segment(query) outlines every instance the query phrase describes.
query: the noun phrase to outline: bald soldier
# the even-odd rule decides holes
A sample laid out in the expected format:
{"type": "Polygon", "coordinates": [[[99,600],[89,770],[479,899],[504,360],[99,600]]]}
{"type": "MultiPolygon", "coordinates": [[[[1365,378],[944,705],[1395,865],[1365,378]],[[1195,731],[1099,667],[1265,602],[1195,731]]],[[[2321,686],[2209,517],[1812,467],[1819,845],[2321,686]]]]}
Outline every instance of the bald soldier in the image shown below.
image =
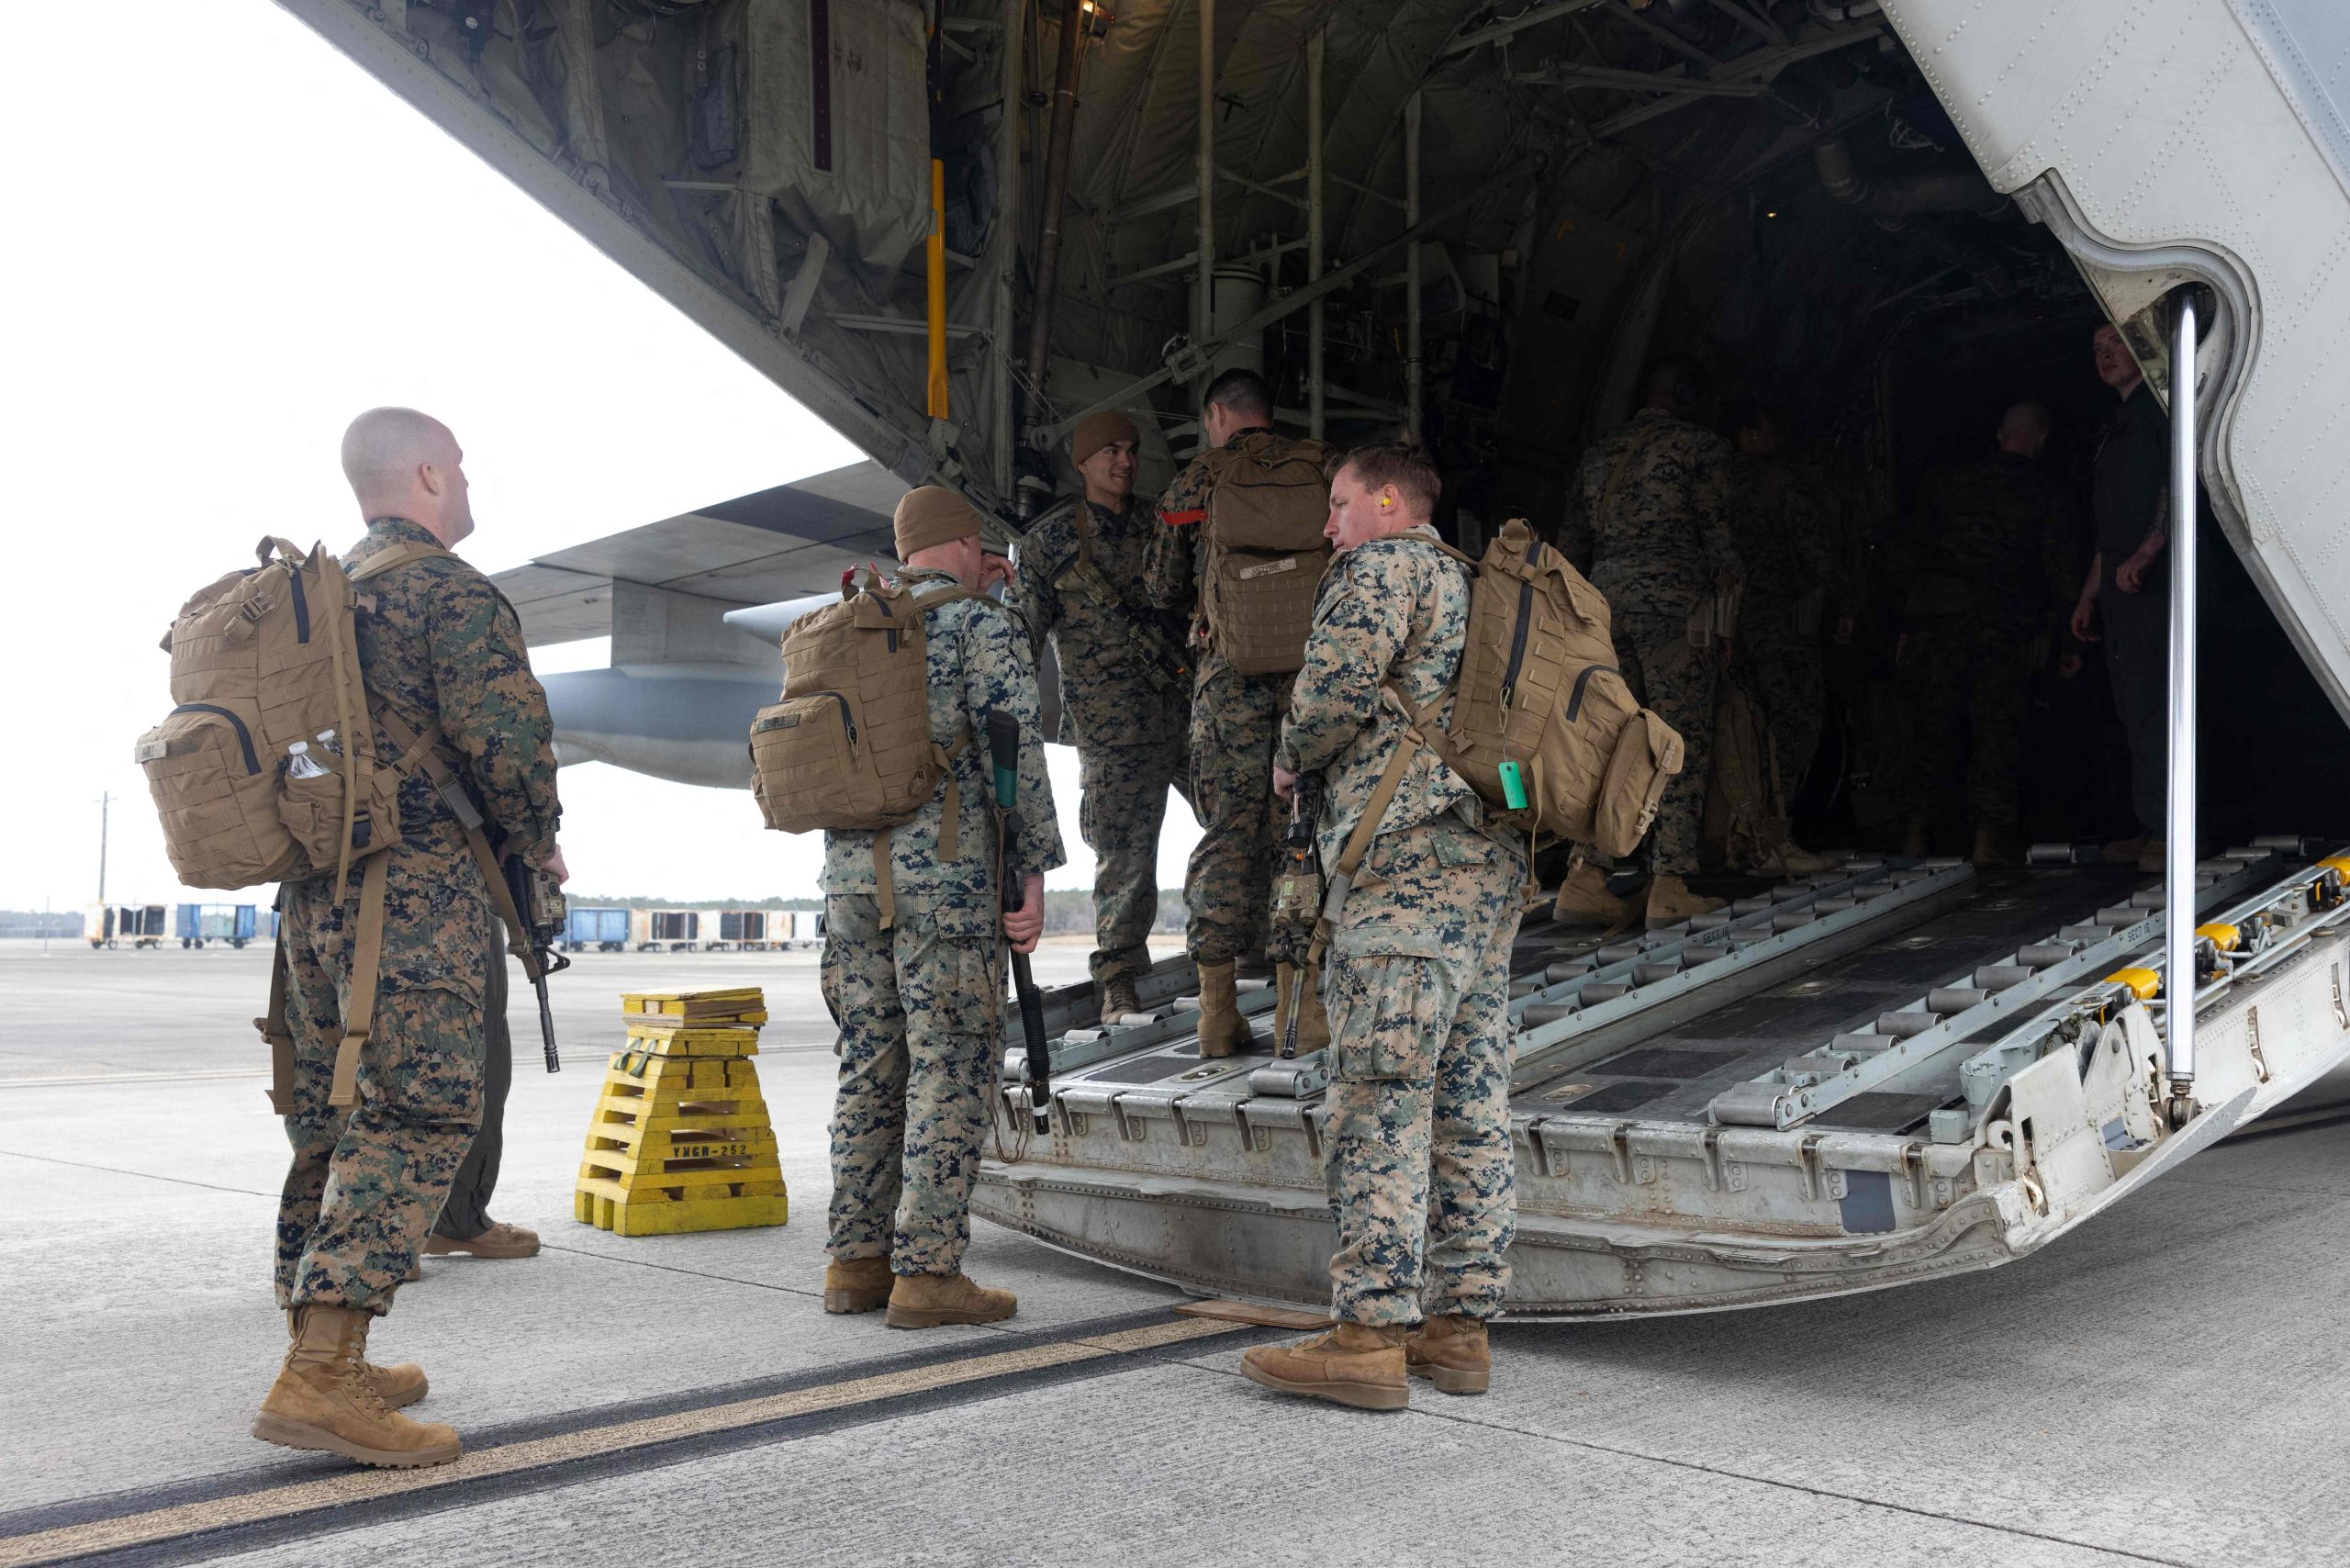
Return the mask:
{"type": "MultiPolygon", "coordinates": [[[[457,1432],[397,1413],[426,1394],[426,1377],[413,1365],[377,1369],[364,1360],[372,1321],[388,1310],[480,1127],[484,1071],[484,958],[494,931],[489,887],[451,804],[422,768],[403,774],[397,797],[401,841],[383,855],[380,965],[372,1032],[358,1061],[356,1106],[344,1112],[329,1103],[363,919],[361,878],[341,888],[331,872],[281,887],[285,1015],[295,1054],[291,1105],[281,1107],[293,1153],[277,1219],[276,1296],[288,1314],[293,1340],[252,1430],[263,1440],[392,1467],[442,1463],[459,1457],[457,1432]]],[[[479,812],[498,853],[565,876],[554,836],[559,817],[550,717],[514,612],[488,579],[452,551],[474,532],[462,453],[447,427],[412,409],[379,409],[359,416],[343,438],[342,463],[368,531],[343,558],[352,570],[395,557],[364,581],[354,629],[358,658],[375,710],[371,741],[377,758],[400,756],[396,734],[421,735],[479,812]]]]}
{"type": "Polygon", "coordinates": [[[1103,409],[1078,422],[1069,456],[1084,490],[1038,519],[1017,546],[1018,597],[1039,650],[1049,637],[1061,676],[1060,741],[1076,746],[1081,769],[1080,833],[1096,857],[1094,911],[1097,942],[1090,967],[1104,1019],[1140,1010],[1136,978],[1151,965],[1146,941],[1157,916],[1157,849],[1170,786],[1189,798],[1188,755],[1192,675],[1179,620],[1149,604],[1140,583],[1157,519],[1134,496],[1139,433],[1124,413],[1103,409]]]}

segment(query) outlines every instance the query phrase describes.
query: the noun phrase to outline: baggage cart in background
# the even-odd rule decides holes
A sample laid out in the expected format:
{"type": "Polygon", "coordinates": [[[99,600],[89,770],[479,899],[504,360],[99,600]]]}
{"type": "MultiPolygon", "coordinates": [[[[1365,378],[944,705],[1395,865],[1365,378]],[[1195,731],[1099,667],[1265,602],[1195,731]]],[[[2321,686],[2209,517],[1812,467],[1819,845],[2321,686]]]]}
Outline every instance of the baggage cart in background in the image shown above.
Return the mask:
{"type": "Polygon", "coordinates": [[[701,919],[699,912],[670,910],[640,910],[634,912],[631,932],[632,945],[639,951],[695,952],[699,948],[701,919]]]}
{"type": "Polygon", "coordinates": [[[120,905],[117,904],[93,904],[88,912],[87,938],[94,949],[122,946],[143,947],[158,946],[167,935],[168,906],[158,904],[120,905]]]}
{"type": "Polygon", "coordinates": [[[778,917],[764,910],[724,910],[711,912],[708,917],[715,922],[716,939],[708,945],[711,951],[741,951],[766,950],[776,945],[770,934],[778,917]]]}
{"type": "Polygon", "coordinates": [[[574,905],[569,908],[564,940],[565,947],[572,952],[587,951],[621,952],[630,945],[631,910],[620,907],[586,907],[574,905]]]}
{"type": "Polygon", "coordinates": [[[181,903],[174,908],[173,933],[184,948],[202,948],[208,944],[224,943],[240,949],[258,935],[256,906],[249,904],[212,904],[181,903]]]}

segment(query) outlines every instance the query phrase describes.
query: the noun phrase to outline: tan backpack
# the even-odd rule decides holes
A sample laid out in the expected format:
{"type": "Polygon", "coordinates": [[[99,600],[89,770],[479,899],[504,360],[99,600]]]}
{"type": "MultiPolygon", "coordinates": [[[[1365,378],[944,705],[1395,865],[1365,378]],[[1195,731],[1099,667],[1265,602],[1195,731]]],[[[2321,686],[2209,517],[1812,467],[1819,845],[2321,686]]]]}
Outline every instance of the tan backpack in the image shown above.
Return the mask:
{"type": "MultiPolygon", "coordinates": [[[[1615,663],[1607,600],[1554,548],[1542,544],[1524,520],[1511,520],[1477,562],[1447,545],[1437,547],[1473,570],[1469,631],[1459,672],[1450,692],[1416,709],[1391,680],[1384,693],[1407,720],[1406,735],[1436,752],[1486,803],[1488,824],[1522,829],[1531,836],[1589,843],[1609,857],[1630,854],[1653,823],[1662,795],[1683,764],[1684,742],[1659,716],[1636,702],[1615,663]],[[1524,803],[1513,803],[1502,773],[1505,762],[1515,762],[1524,803]]],[[[1338,872],[1352,879],[1415,752],[1399,745],[1340,856],[1338,872]]]]}
{"type": "Polygon", "coordinates": [[[1241,675],[1283,675],[1300,669],[1320,580],[1332,554],[1322,532],[1328,515],[1327,447],[1317,441],[1285,442],[1279,455],[1223,447],[1202,455],[1213,479],[1204,523],[1205,555],[1200,589],[1203,616],[1213,649],[1241,675]]]}
{"type": "Polygon", "coordinates": [[[885,927],[890,922],[889,829],[910,821],[947,780],[940,853],[956,855],[960,801],[952,762],[972,743],[968,729],[949,748],[934,745],[930,736],[924,609],[978,596],[959,588],[916,593],[867,574],[862,582],[845,588],[843,600],[805,614],[789,625],[780,642],[787,672],[780,701],[759,711],[749,733],[755,790],[767,827],[794,834],[822,829],[875,830],[875,862],[883,897],[885,927]]]}
{"type": "MultiPolygon", "coordinates": [[[[383,852],[401,841],[398,783],[412,772],[428,777],[459,819],[515,951],[535,980],[536,963],[473,801],[437,753],[443,741],[437,723],[420,734],[372,702],[358,659],[354,616],[372,603],[355,586],[389,569],[448,551],[410,541],[390,547],[348,573],[331,553],[270,537],[257,546],[258,566],[228,574],[186,600],[162,644],[171,655],[172,711],[134,747],[162,820],[167,855],[185,886],[230,890],[335,872],[338,888],[356,866],[362,869],[362,900],[343,1041],[336,1060],[330,1104],[353,1104],[358,1056],[372,1033],[383,917],[383,852]],[[401,753],[378,758],[373,738],[379,721],[401,753]]],[[[273,1105],[291,1114],[294,1051],[285,1015],[285,929],[281,921],[268,1017],[255,1022],[274,1050],[273,1105]]]]}

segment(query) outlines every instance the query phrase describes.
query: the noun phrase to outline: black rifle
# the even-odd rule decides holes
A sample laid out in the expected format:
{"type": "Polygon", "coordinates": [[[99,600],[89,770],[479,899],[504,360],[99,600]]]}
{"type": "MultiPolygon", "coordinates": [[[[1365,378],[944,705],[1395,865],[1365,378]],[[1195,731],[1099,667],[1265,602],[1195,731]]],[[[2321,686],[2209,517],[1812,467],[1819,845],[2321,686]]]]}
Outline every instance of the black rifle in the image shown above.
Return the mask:
{"type": "MultiPolygon", "coordinates": [[[[1292,787],[1290,821],[1283,840],[1283,857],[1275,902],[1275,919],[1292,924],[1310,921],[1318,913],[1322,895],[1315,832],[1319,808],[1320,784],[1315,777],[1299,776],[1292,787]]],[[[1311,964],[1295,964],[1286,1025],[1277,1048],[1281,1058],[1294,1058],[1304,988],[1308,981],[1311,964]]]]}
{"type": "MultiPolygon", "coordinates": [[[[1002,909],[1006,913],[1020,913],[1024,903],[1024,885],[1014,870],[1020,823],[1017,807],[1020,725],[1015,716],[991,710],[986,722],[1000,825],[1002,909]]],[[[1012,969],[1025,1039],[1027,1078],[1035,1132],[1049,1133],[1050,1058],[1040,993],[1034,980],[1028,955],[1013,952],[1012,969]]]]}
{"type": "Polygon", "coordinates": [[[511,901],[523,924],[520,935],[532,957],[524,966],[535,988],[543,1034],[545,1068],[550,1074],[561,1070],[545,976],[570,967],[570,960],[555,948],[566,921],[567,906],[555,879],[544,870],[527,866],[516,856],[505,857],[501,868],[511,901]]]}

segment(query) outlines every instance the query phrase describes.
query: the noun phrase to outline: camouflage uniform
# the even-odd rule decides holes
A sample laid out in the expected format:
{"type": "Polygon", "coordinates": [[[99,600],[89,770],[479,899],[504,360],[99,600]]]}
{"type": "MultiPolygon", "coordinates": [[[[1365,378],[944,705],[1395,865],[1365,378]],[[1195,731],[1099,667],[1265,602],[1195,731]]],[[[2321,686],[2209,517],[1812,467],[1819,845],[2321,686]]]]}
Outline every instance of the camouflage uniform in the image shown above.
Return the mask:
{"type": "Polygon", "coordinates": [[[1715,718],[1717,661],[1712,652],[1690,646],[1686,622],[1713,592],[1718,577],[1738,577],[1743,569],[1729,517],[1729,453],[1716,434],[1652,407],[1590,448],[1581,462],[1573,505],[1561,528],[1561,547],[1608,598],[1618,664],[1632,692],[1683,736],[1684,767],[1662,795],[1652,839],[1654,870],[1684,876],[1695,871],[1715,718]]]}
{"type": "MultiPolygon", "coordinates": [[[[1334,1314],[1341,1322],[1408,1326],[1427,1313],[1491,1318],[1505,1297],[1516,1209],[1507,1098],[1511,1051],[1507,969],[1528,867],[1520,851],[1481,832],[1482,801],[1432,754],[1422,749],[1404,772],[1336,923],[1325,994],[1333,1038],[1326,1147],[1341,1248],[1332,1260],[1334,1314]]],[[[1393,679],[1416,706],[1436,700],[1453,681],[1467,637],[1471,589],[1462,569],[1433,548],[1434,531],[1420,527],[1341,553],[1321,598],[1279,752],[1283,767],[1325,775],[1324,863],[1335,865],[1403,734],[1401,719],[1381,700],[1382,682],[1393,679]]]]}
{"type": "Polygon", "coordinates": [[[2031,678],[2044,658],[2049,633],[2070,605],[2079,578],[2074,508],[2059,486],[2031,459],[2002,452],[1965,467],[1930,476],[1920,489],[1916,557],[1904,606],[1898,681],[1910,731],[1900,790],[1904,809],[1915,817],[1930,817],[1953,781],[1964,778],[1971,815],[1977,825],[2009,827],[2020,822],[2021,749],[2031,678]]]}
{"type": "Polygon", "coordinates": [[[1795,797],[1818,746],[1826,710],[1820,626],[1846,602],[1831,498],[1811,476],[1784,459],[1740,453],[1731,458],[1730,490],[1734,538],[1747,574],[1734,643],[1732,676],[1762,709],[1773,746],[1783,806],[1795,797]]]}
{"type": "MultiPolygon", "coordinates": [[[[1190,725],[1191,802],[1203,831],[1186,868],[1187,950],[1200,963],[1218,964],[1265,949],[1280,962],[1302,962],[1311,930],[1290,924],[1274,930],[1270,914],[1286,815],[1270,786],[1274,746],[1294,677],[1239,675],[1209,645],[1205,625],[1195,617],[1206,547],[1197,526],[1207,519],[1214,481],[1206,466],[1196,459],[1179,473],[1158,504],[1162,527],[1152,538],[1143,577],[1146,595],[1155,607],[1194,616],[1192,641],[1197,662],[1190,725]]],[[[1301,445],[1259,426],[1234,432],[1225,448],[1281,451],[1301,445]]]]}
{"type": "MultiPolygon", "coordinates": [[[[889,1256],[895,1274],[957,1274],[969,1237],[968,1212],[1001,1048],[998,1006],[1004,990],[998,850],[985,725],[990,711],[1002,711],[1020,720],[1018,878],[1048,870],[1065,860],[1044,758],[1039,700],[1029,647],[1013,616],[991,600],[954,600],[924,610],[931,739],[951,749],[967,732],[973,739],[954,759],[959,802],[955,856],[940,854],[946,784],[910,822],[890,830],[893,918],[885,927],[869,830],[826,832],[826,940],[822,964],[822,993],[841,1032],[839,1074],[831,1132],[833,1179],[828,1251],[837,1260],[889,1256]]],[[[899,577],[923,598],[957,581],[943,571],[912,568],[899,577]]]]}
{"type": "Polygon", "coordinates": [[[1189,672],[1166,673],[1138,650],[1126,627],[1138,623],[1178,660],[1186,659],[1181,627],[1141,600],[1138,589],[1153,529],[1148,509],[1134,502],[1116,511],[1079,498],[1039,519],[1018,545],[1019,600],[1037,647],[1050,635],[1058,662],[1062,698],[1059,741],[1076,745],[1080,762],[1080,834],[1097,857],[1094,902],[1097,945],[1090,965],[1099,986],[1149,968],[1147,939],[1156,919],[1158,842],[1170,785],[1190,798],[1188,747],[1191,694],[1189,672]],[[1088,524],[1091,566],[1121,603],[1105,604],[1093,595],[1080,565],[1080,517],[1088,524]]]}
{"type": "MultiPolygon", "coordinates": [[[[278,1303],[386,1311],[479,1128],[484,1066],[484,957],[494,928],[487,889],[452,812],[420,770],[399,786],[402,840],[385,853],[384,925],[375,1017],[356,1080],[360,1102],[346,1113],[329,1104],[360,915],[358,875],[340,898],[331,873],[285,884],[279,891],[286,966],[286,1012],[296,1051],[292,1112],[284,1118],[293,1154],[278,1215],[275,1279],[278,1303]]],[[[455,556],[436,556],[392,568],[364,585],[375,605],[356,617],[358,655],[372,694],[420,732],[437,721],[447,738],[442,757],[481,804],[491,837],[535,865],[552,853],[559,813],[550,720],[543,689],[530,672],[519,622],[489,579],[455,556]]],[[[354,567],[399,543],[437,543],[413,521],[375,518],[345,562],[354,567]]],[[[398,755],[379,726],[374,744],[377,757],[398,755]]]]}

